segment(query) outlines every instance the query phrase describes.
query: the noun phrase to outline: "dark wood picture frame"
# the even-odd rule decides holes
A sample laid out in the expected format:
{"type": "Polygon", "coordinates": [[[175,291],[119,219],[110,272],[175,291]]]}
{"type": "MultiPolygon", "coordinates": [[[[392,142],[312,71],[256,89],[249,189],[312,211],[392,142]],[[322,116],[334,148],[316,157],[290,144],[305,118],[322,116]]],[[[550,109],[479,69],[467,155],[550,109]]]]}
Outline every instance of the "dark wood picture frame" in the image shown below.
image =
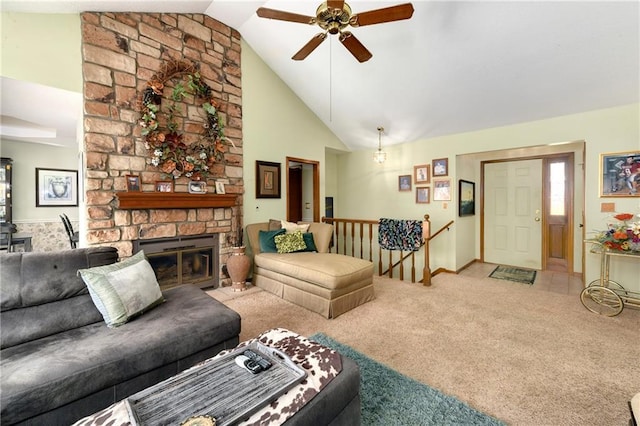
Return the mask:
{"type": "Polygon", "coordinates": [[[432,160],[432,175],[435,177],[441,177],[448,176],[448,158],[439,158],[441,159],[436,159],[432,160]]]}
{"type": "Polygon", "coordinates": [[[126,175],[126,183],[127,191],[132,192],[139,192],[141,191],[141,187],[140,176],[138,175],[126,175]]]}
{"type": "Polygon", "coordinates": [[[412,188],[412,182],[411,175],[400,175],[398,178],[398,190],[402,192],[404,191],[408,191],[410,192],[412,188]]]}
{"type": "Polygon", "coordinates": [[[416,201],[414,201],[418,204],[426,204],[430,203],[430,187],[416,187],[416,201]]]}
{"type": "Polygon", "coordinates": [[[460,217],[469,216],[475,215],[475,183],[473,182],[460,179],[459,181],[458,196],[458,213],[460,217]]]}
{"type": "Polygon", "coordinates": [[[78,206],[78,170],[42,168],[36,168],[36,207],[73,207],[78,206]]]}
{"type": "Polygon", "coordinates": [[[257,160],[256,163],[256,198],[281,198],[281,181],[280,177],[281,173],[281,163],[261,161],[257,160]]]}

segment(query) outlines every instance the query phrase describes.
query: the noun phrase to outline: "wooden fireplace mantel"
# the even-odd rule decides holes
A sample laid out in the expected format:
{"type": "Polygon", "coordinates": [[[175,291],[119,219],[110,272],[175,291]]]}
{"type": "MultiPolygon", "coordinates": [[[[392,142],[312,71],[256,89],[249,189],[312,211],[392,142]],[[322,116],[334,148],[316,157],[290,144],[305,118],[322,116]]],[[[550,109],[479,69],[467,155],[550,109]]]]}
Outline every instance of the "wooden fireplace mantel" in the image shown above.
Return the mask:
{"type": "Polygon", "coordinates": [[[212,208],[231,207],[236,205],[236,200],[237,196],[233,194],[202,194],[180,193],[152,192],[119,192],[115,194],[118,201],[118,207],[121,209],[165,209],[188,208],[212,208]]]}

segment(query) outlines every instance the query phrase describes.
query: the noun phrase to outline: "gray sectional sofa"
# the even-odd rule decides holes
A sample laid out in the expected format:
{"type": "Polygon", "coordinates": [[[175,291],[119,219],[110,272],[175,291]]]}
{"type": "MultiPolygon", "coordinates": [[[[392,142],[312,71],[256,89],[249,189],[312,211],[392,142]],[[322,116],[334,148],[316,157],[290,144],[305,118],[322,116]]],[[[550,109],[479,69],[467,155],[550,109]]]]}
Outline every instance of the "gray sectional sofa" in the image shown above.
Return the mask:
{"type": "Polygon", "coordinates": [[[108,328],[89,295],[83,281],[77,274],[77,270],[117,262],[117,251],[107,246],[48,253],[12,253],[0,255],[0,274],[1,284],[0,305],[1,337],[0,364],[1,424],[69,424],[210,357],[225,349],[238,345],[240,329],[240,316],[196,287],[187,285],[165,290],[163,303],[129,322],[116,328],[108,328]]]}

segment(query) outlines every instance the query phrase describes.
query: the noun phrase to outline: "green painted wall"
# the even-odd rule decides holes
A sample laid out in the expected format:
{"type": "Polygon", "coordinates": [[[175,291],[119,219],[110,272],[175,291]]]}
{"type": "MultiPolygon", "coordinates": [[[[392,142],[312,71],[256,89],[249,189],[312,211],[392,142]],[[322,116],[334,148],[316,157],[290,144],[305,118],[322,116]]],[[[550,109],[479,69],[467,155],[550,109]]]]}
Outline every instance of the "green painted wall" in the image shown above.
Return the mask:
{"type": "Polygon", "coordinates": [[[45,14],[1,12],[0,30],[2,43],[0,69],[1,76],[33,82],[75,92],[82,92],[81,34],[80,25],[80,18],[78,14],[45,14]]]}

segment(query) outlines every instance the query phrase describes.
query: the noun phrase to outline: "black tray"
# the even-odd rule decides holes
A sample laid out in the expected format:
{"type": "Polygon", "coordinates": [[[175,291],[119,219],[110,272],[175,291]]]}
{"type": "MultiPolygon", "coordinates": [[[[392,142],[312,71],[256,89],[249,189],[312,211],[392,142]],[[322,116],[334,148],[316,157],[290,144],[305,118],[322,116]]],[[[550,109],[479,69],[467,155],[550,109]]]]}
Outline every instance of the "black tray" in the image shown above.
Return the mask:
{"type": "Polygon", "coordinates": [[[247,418],[256,411],[272,401],[306,377],[306,372],[283,353],[273,348],[254,342],[202,365],[190,369],[135,394],[126,399],[131,420],[138,425],[178,425],[192,416],[210,416],[215,418],[217,426],[232,425],[247,418]],[[272,362],[272,367],[257,374],[253,374],[235,363],[235,357],[243,353],[245,349],[250,349],[272,362]]]}

